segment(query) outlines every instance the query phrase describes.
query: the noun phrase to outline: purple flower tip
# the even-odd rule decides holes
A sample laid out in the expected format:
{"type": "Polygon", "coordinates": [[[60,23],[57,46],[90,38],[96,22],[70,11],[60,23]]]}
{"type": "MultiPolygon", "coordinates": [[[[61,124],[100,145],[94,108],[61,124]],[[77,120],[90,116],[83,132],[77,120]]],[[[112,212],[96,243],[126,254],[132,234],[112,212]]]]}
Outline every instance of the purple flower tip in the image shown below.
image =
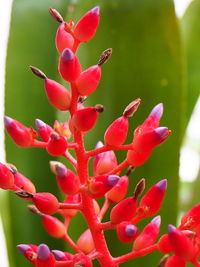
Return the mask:
{"type": "Polygon", "coordinates": [[[56,260],[58,261],[62,260],[65,256],[64,252],[63,252],[59,250],[52,250],[52,252],[56,260]]]}
{"type": "Polygon", "coordinates": [[[169,134],[169,131],[167,127],[159,127],[155,129],[156,134],[158,134],[161,140],[165,140],[169,134]]]}
{"type": "Polygon", "coordinates": [[[13,121],[13,119],[7,116],[4,116],[4,123],[6,127],[10,125],[13,121]]]}
{"type": "Polygon", "coordinates": [[[67,173],[67,168],[63,165],[59,164],[57,165],[56,166],[56,172],[57,176],[62,177],[64,177],[67,173]]]}
{"type": "Polygon", "coordinates": [[[130,224],[131,225],[127,225],[125,228],[125,232],[128,237],[131,237],[135,235],[137,231],[137,229],[134,225],[130,224]]]}
{"type": "Polygon", "coordinates": [[[176,227],[170,224],[168,226],[168,232],[171,233],[175,232],[176,231],[176,227]]]}
{"type": "Polygon", "coordinates": [[[32,248],[28,245],[24,244],[21,244],[16,246],[20,253],[24,255],[27,250],[31,249],[32,248]]]}
{"type": "Polygon", "coordinates": [[[63,50],[62,55],[62,59],[66,62],[71,61],[74,57],[74,53],[68,48],[67,48],[63,50]]]}
{"type": "Polygon", "coordinates": [[[152,109],[152,110],[150,114],[150,115],[155,117],[159,120],[160,120],[163,114],[163,104],[161,103],[157,105],[152,109]]]}
{"type": "Polygon", "coordinates": [[[91,10],[92,13],[98,15],[99,15],[100,11],[100,8],[101,7],[97,6],[92,9],[91,10]]]}
{"type": "Polygon", "coordinates": [[[158,186],[160,190],[165,191],[166,191],[167,187],[167,181],[168,180],[164,179],[160,181],[156,184],[157,186],[157,188],[158,186]]]}
{"type": "Polygon", "coordinates": [[[155,216],[157,217],[153,218],[151,222],[157,226],[159,229],[161,222],[161,216],[155,216]]]}
{"type": "Polygon", "coordinates": [[[50,251],[47,245],[45,244],[40,244],[37,250],[37,257],[41,260],[45,260],[49,258],[50,256],[50,251]]]}
{"type": "Polygon", "coordinates": [[[95,147],[95,149],[97,149],[103,147],[103,143],[100,141],[98,141],[95,147]]]}
{"type": "Polygon", "coordinates": [[[40,128],[47,126],[46,125],[42,120],[38,119],[35,120],[36,127],[39,131],[40,128]]]}
{"type": "Polygon", "coordinates": [[[109,187],[113,187],[114,186],[118,183],[119,179],[119,176],[115,175],[109,175],[108,178],[107,183],[109,187]]]}

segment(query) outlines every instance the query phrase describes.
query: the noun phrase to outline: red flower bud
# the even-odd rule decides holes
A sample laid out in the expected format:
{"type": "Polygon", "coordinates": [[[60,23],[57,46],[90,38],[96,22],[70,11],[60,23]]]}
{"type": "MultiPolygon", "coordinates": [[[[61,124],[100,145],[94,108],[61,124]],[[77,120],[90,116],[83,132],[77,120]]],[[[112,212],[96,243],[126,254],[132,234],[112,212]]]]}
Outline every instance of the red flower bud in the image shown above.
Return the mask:
{"type": "Polygon", "coordinates": [[[36,261],[37,256],[36,252],[37,250],[37,246],[29,244],[25,245],[27,244],[19,244],[21,245],[17,245],[17,248],[22,255],[34,265],[36,261]]]}
{"type": "Polygon", "coordinates": [[[175,255],[173,255],[169,257],[166,262],[164,266],[167,267],[186,267],[186,262],[180,258],[175,255]]]}
{"type": "Polygon", "coordinates": [[[72,123],[74,127],[80,131],[85,132],[86,132],[93,128],[95,124],[98,117],[99,112],[102,112],[103,110],[103,106],[101,105],[97,105],[94,107],[89,107],[78,110],[75,112],[72,118],[72,123]]]}
{"type": "Polygon", "coordinates": [[[92,237],[90,229],[88,229],[82,233],[77,242],[77,246],[81,249],[80,250],[86,254],[87,254],[93,251],[95,248],[94,242],[92,237]]]}
{"type": "Polygon", "coordinates": [[[179,228],[183,230],[185,229],[192,230],[193,230],[200,225],[200,203],[199,203],[196,205],[186,213],[182,216],[181,220],[181,224],[179,228]]]}
{"type": "Polygon", "coordinates": [[[73,261],[70,265],[69,263],[69,267],[80,267],[78,266],[85,267],[91,267],[93,266],[91,261],[89,257],[81,253],[74,255],[73,261]]]}
{"type": "Polygon", "coordinates": [[[42,244],[38,246],[37,253],[36,265],[34,266],[39,267],[55,267],[56,261],[53,255],[50,251],[47,245],[43,244],[42,244]]]}
{"type": "Polygon", "coordinates": [[[100,7],[96,6],[85,14],[78,22],[75,27],[74,32],[74,34],[75,38],[82,42],[86,42],[93,38],[94,34],[95,35],[99,22],[100,18],[99,12],[99,8],[100,7]]]}
{"type": "Polygon", "coordinates": [[[114,203],[120,202],[125,196],[127,192],[128,188],[128,177],[126,176],[122,176],[119,180],[117,184],[106,194],[106,196],[109,200],[110,201],[114,203]]]}
{"type": "Polygon", "coordinates": [[[149,224],[147,224],[141,233],[136,239],[134,243],[133,248],[135,250],[140,250],[150,246],[154,244],[159,233],[160,229],[160,224],[161,220],[160,216],[156,216],[149,224]]]}
{"type": "Polygon", "coordinates": [[[58,134],[54,132],[53,132],[50,137],[48,141],[46,149],[49,154],[53,156],[60,156],[65,153],[66,150],[68,146],[66,139],[58,134]]]}
{"type": "Polygon", "coordinates": [[[30,197],[33,202],[40,212],[41,212],[45,214],[51,215],[57,212],[57,211],[59,207],[59,203],[57,199],[53,194],[44,192],[42,193],[36,193],[31,195],[30,197]]]}
{"type": "Polygon", "coordinates": [[[131,224],[129,223],[131,222],[121,222],[121,223],[117,225],[116,229],[117,231],[117,235],[120,241],[126,243],[128,243],[134,241],[138,234],[138,229],[135,225],[131,224]]]}
{"type": "Polygon", "coordinates": [[[23,147],[28,147],[32,145],[33,141],[37,136],[37,134],[32,128],[28,128],[16,120],[13,119],[9,117],[5,116],[4,119],[6,129],[10,136],[17,145],[23,147]]]}
{"type": "Polygon", "coordinates": [[[48,142],[50,136],[53,131],[52,127],[51,127],[47,124],[42,121],[43,120],[37,119],[35,121],[36,127],[39,133],[40,137],[44,142],[48,142]]]}
{"type": "Polygon", "coordinates": [[[81,72],[81,66],[77,58],[72,51],[68,48],[65,48],[67,49],[64,49],[60,57],[59,64],[59,71],[63,79],[69,82],[72,82],[76,80],[79,76],[81,72]]]}
{"type": "Polygon", "coordinates": [[[119,176],[115,175],[100,175],[102,176],[97,176],[89,178],[88,183],[88,194],[93,198],[99,198],[103,196],[107,192],[114,186],[116,185],[119,180],[119,176]]]}
{"type": "Polygon", "coordinates": [[[128,130],[128,118],[124,116],[121,116],[112,123],[107,129],[104,136],[104,142],[108,145],[116,146],[121,145],[125,142],[127,136],[128,130]]]}
{"type": "Polygon", "coordinates": [[[12,173],[7,166],[1,163],[0,164],[0,188],[7,190],[5,189],[11,189],[13,187],[14,183],[14,177],[12,173]]]}
{"type": "Polygon", "coordinates": [[[115,154],[114,151],[111,150],[111,151],[104,152],[97,155],[94,159],[93,166],[94,170],[94,174],[96,175],[100,175],[108,173],[112,170],[117,166],[117,159],[115,154]]]}
{"type": "Polygon", "coordinates": [[[164,234],[163,237],[162,235],[158,242],[158,250],[162,253],[166,254],[172,252],[173,250],[169,240],[168,234],[164,234]]]}
{"type": "MultiPolygon", "coordinates": [[[[76,204],[80,202],[80,196],[79,194],[75,194],[73,195],[69,195],[65,198],[64,203],[71,203],[76,204]]],[[[60,213],[64,216],[74,217],[77,214],[78,210],[76,209],[61,209],[63,210],[59,210],[59,214],[60,213]]]]}
{"type": "Polygon", "coordinates": [[[65,23],[63,22],[59,25],[56,35],[56,47],[59,53],[63,53],[62,52],[65,48],[69,48],[72,49],[74,43],[74,39],[71,34],[66,31],[65,28],[65,23]]]}
{"type": "Polygon", "coordinates": [[[61,238],[65,235],[66,231],[65,225],[59,220],[57,218],[47,215],[42,215],[42,223],[45,229],[49,235],[54,237],[57,238],[61,238]]]}
{"type": "Polygon", "coordinates": [[[15,171],[12,169],[14,177],[15,185],[16,186],[23,190],[28,192],[31,193],[35,193],[36,191],[34,184],[26,177],[22,174],[17,171],[17,170],[15,171]]]}
{"type": "Polygon", "coordinates": [[[172,225],[169,225],[168,228],[169,233],[168,234],[169,240],[175,254],[183,260],[187,261],[191,260],[194,256],[194,247],[192,243],[186,235],[178,229],[172,225]]]}
{"type": "Polygon", "coordinates": [[[142,218],[146,217],[153,216],[158,212],[161,206],[167,187],[167,180],[162,180],[160,181],[149,189],[143,197],[140,202],[139,206],[137,210],[138,216],[142,217],[142,218]]]}
{"type": "Polygon", "coordinates": [[[76,81],[76,84],[78,92],[80,95],[85,96],[89,95],[95,91],[99,83],[101,76],[101,67],[98,65],[94,65],[82,72],[76,81]]]}
{"type": "Polygon", "coordinates": [[[63,252],[59,250],[52,250],[52,252],[54,256],[57,261],[69,261],[73,259],[73,255],[72,254],[67,252],[63,252]]]}
{"type": "Polygon", "coordinates": [[[79,177],[76,175],[70,170],[66,168],[63,164],[59,163],[57,163],[55,167],[56,177],[58,184],[61,190],[66,194],[74,195],[75,194],[79,191],[80,185],[79,177]]]}
{"type": "Polygon", "coordinates": [[[138,152],[134,150],[128,150],[126,159],[129,165],[134,166],[134,167],[139,166],[146,162],[150,155],[152,151],[153,150],[147,150],[143,153],[138,152]]]}

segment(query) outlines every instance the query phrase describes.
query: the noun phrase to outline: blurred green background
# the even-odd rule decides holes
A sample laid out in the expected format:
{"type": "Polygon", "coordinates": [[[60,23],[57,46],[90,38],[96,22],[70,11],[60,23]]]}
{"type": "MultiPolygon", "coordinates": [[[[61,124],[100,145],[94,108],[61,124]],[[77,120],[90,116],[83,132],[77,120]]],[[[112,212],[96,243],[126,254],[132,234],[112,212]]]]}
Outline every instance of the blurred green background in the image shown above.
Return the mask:
{"type": "MultiPolygon", "coordinates": [[[[98,0],[77,1],[61,0],[47,0],[43,1],[35,0],[13,0],[10,33],[8,45],[6,69],[5,104],[5,113],[28,126],[34,126],[34,118],[39,118],[52,125],[53,121],[57,118],[65,119],[66,114],[61,114],[51,107],[46,98],[43,87],[42,81],[33,76],[27,67],[32,64],[45,72],[49,78],[61,81],[57,71],[58,54],[55,48],[54,40],[57,24],[48,13],[48,7],[56,8],[65,17],[76,21],[88,10],[99,4],[101,8],[101,22],[95,38],[88,43],[82,44],[77,53],[84,69],[96,63],[102,51],[109,47],[113,47],[113,54],[110,61],[103,67],[102,79],[98,89],[87,101],[87,105],[103,104],[106,110],[100,117],[96,128],[86,135],[86,145],[88,149],[93,148],[98,140],[103,140],[103,135],[106,128],[116,117],[120,116],[125,106],[134,99],[140,97],[142,102],[137,113],[130,121],[130,128],[133,129],[144,120],[154,105],[163,101],[165,110],[161,125],[167,126],[172,130],[172,134],[168,141],[154,151],[147,163],[136,169],[130,180],[130,195],[134,186],[140,178],[146,177],[147,189],[161,179],[167,178],[168,182],[168,191],[161,210],[162,222],[161,233],[166,232],[168,223],[176,224],[177,217],[180,207],[178,191],[179,187],[179,155],[185,132],[186,127],[199,94],[200,80],[199,46],[200,38],[200,0],[194,0],[181,21],[176,17],[173,0],[98,0]]],[[[39,218],[28,212],[23,201],[17,197],[11,192],[1,196],[1,210],[7,241],[10,267],[25,266],[31,266],[16,250],[15,245],[22,243],[47,243],[51,249],[65,249],[66,245],[61,241],[49,237],[42,227],[39,218]]],[[[23,149],[15,146],[10,138],[6,135],[6,147],[7,161],[17,166],[18,170],[31,179],[36,185],[38,191],[49,191],[62,199],[53,176],[49,169],[49,160],[53,159],[42,149],[29,148],[23,149]]],[[[109,231],[106,236],[112,255],[117,256],[129,251],[132,246],[118,242],[115,231],[109,231]]],[[[161,255],[157,253],[153,253],[143,258],[122,264],[122,266],[148,266],[157,266],[161,255]]],[[[75,241],[86,226],[79,214],[73,221],[69,231],[75,241]]],[[[124,153],[117,153],[119,161],[124,157],[124,153]]],[[[194,203],[199,202],[199,196],[190,201],[194,203]]],[[[127,143],[132,137],[131,131],[127,143]]],[[[191,205],[187,203],[185,208],[191,205]]]]}

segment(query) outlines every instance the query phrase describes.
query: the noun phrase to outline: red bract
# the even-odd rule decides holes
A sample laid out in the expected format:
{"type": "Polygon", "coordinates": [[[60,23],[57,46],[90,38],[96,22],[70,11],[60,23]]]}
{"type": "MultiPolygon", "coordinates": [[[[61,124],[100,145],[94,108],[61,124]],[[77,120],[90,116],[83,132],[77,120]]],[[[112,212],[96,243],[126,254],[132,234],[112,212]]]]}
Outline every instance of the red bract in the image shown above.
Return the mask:
{"type": "Polygon", "coordinates": [[[95,248],[94,242],[92,237],[90,229],[88,229],[82,233],[77,242],[77,244],[81,251],[85,253],[86,254],[87,254],[93,251],[95,248]]]}
{"type": "Polygon", "coordinates": [[[0,188],[7,190],[5,189],[11,189],[13,187],[14,183],[14,177],[12,173],[8,168],[7,166],[1,163],[0,164],[0,188]]]}
{"type": "Polygon", "coordinates": [[[74,43],[74,39],[70,33],[66,32],[65,27],[65,23],[63,22],[59,25],[56,35],[56,47],[59,53],[63,53],[62,52],[65,48],[69,48],[72,49],[74,43]]]}
{"type": "Polygon", "coordinates": [[[65,225],[59,220],[57,218],[47,215],[42,215],[42,223],[45,229],[48,233],[49,235],[54,237],[57,238],[61,238],[65,235],[66,231],[65,225]]]}
{"type": "Polygon", "coordinates": [[[65,153],[66,150],[68,146],[68,144],[65,138],[54,132],[51,134],[46,147],[48,153],[53,156],[60,156],[65,153]]]}
{"type": "Polygon", "coordinates": [[[86,42],[90,40],[95,34],[99,23],[100,17],[99,12],[99,8],[100,7],[96,6],[85,14],[78,22],[75,27],[74,31],[74,35],[76,39],[82,42],[86,42]]]}

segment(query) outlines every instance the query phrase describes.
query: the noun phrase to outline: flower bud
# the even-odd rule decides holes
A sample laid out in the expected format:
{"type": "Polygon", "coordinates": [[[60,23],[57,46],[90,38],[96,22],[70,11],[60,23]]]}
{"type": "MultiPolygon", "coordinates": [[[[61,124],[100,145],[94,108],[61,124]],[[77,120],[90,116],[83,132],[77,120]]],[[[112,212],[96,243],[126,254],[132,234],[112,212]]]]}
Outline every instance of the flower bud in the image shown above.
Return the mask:
{"type": "Polygon", "coordinates": [[[117,235],[120,241],[126,243],[128,243],[134,241],[138,234],[138,228],[134,225],[129,222],[128,222],[124,221],[126,222],[121,222],[121,223],[117,225],[116,229],[117,231],[117,235]]]}
{"type": "Polygon", "coordinates": [[[56,261],[53,255],[50,251],[47,245],[46,244],[42,244],[38,246],[37,253],[36,265],[34,266],[39,267],[55,267],[56,261]]]}
{"type": "Polygon", "coordinates": [[[128,164],[135,167],[138,166],[139,166],[145,163],[149,157],[152,151],[153,150],[147,150],[143,153],[138,152],[134,150],[128,150],[126,159],[128,164]]]}
{"type": "Polygon", "coordinates": [[[67,252],[63,252],[59,250],[52,250],[52,252],[57,262],[58,261],[68,261],[73,259],[73,255],[72,254],[67,252]]]}
{"type": "Polygon", "coordinates": [[[36,261],[37,256],[36,252],[37,250],[37,246],[30,244],[19,244],[21,245],[17,245],[17,248],[22,255],[34,265],[36,261]]]}
{"type": "Polygon", "coordinates": [[[45,215],[42,215],[42,223],[45,229],[49,235],[54,237],[57,238],[61,238],[65,235],[66,231],[65,226],[61,221],[56,218],[52,216],[47,215],[43,214],[45,215]]]}
{"type": "Polygon", "coordinates": [[[112,123],[107,129],[104,136],[104,142],[108,145],[115,146],[122,145],[125,141],[127,136],[128,130],[128,118],[124,116],[121,116],[112,123]]]}
{"type": "Polygon", "coordinates": [[[25,147],[29,147],[32,145],[33,141],[37,136],[37,133],[32,128],[28,128],[16,120],[13,119],[9,117],[6,116],[4,117],[5,127],[8,133],[13,140],[18,146],[25,147]]]}
{"type": "Polygon", "coordinates": [[[72,49],[74,43],[74,39],[71,34],[66,31],[65,28],[65,23],[63,22],[59,25],[56,35],[56,47],[59,53],[62,53],[65,48],[69,48],[72,49]]]}
{"type": "Polygon", "coordinates": [[[94,169],[94,174],[96,175],[100,175],[108,173],[114,169],[117,165],[117,159],[115,154],[114,151],[111,150],[111,151],[104,152],[97,155],[94,159],[93,165],[94,169]]]}
{"type": "Polygon", "coordinates": [[[65,48],[67,49],[64,49],[60,57],[59,63],[59,67],[58,68],[61,75],[63,79],[69,82],[72,82],[76,80],[79,76],[81,72],[81,66],[79,62],[77,57],[74,54],[69,48],[65,48]]]}
{"type": "Polygon", "coordinates": [[[78,92],[80,95],[85,96],[89,95],[95,91],[99,83],[101,76],[101,67],[98,65],[94,65],[82,72],[76,81],[76,84],[78,92]]]}
{"type": "Polygon", "coordinates": [[[68,144],[66,140],[63,136],[61,136],[55,132],[53,132],[50,136],[50,137],[48,141],[46,149],[49,154],[53,156],[60,156],[64,154],[65,153],[68,146],[68,144]]]}
{"type": "Polygon", "coordinates": [[[167,180],[162,180],[160,181],[149,189],[143,197],[140,202],[139,206],[137,210],[138,216],[143,218],[145,217],[154,216],[159,210],[162,204],[163,198],[164,198],[167,187],[167,180]]]}
{"type": "Polygon", "coordinates": [[[136,239],[134,243],[133,248],[135,250],[140,250],[150,246],[154,244],[159,233],[160,229],[160,224],[161,220],[160,216],[156,216],[149,224],[147,224],[141,233],[136,239]]]}
{"type": "Polygon", "coordinates": [[[186,229],[190,230],[194,230],[196,227],[200,225],[200,203],[199,203],[196,205],[186,213],[182,216],[181,220],[181,224],[179,228],[183,230],[186,229]]]}
{"type": "Polygon", "coordinates": [[[163,237],[162,235],[158,242],[158,250],[162,253],[166,254],[172,252],[173,250],[169,240],[168,234],[164,234],[163,237]]]}
{"type": "Polygon", "coordinates": [[[126,176],[122,176],[119,180],[117,184],[106,194],[107,199],[110,199],[108,200],[114,203],[120,202],[125,196],[127,192],[128,188],[128,177],[126,176]]]}
{"type": "Polygon", "coordinates": [[[76,39],[82,42],[86,42],[93,38],[94,34],[95,35],[99,22],[100,18],[99,12],[99,8],[100,7],[96,6],[85,14],[78,22],[75,27],[74,31],[74,35],[76,39]]]}
{"type": "Polygon", "coordinates": [[[107,192],[114,186],[116,185],[119,180],[119,176],[115,175],[100,175],[102,176],[97,176],[89,178],[88,183],[88,194],[93,198],[99,198],[103,196],[107,192]]]}
{"type": "MultiPolygon", "coordinates": [[[[73,203],[71,204],[76,204],[80,202],[80,196],[79,194],[75,194],[73,195],[69,195],[65,198],[64,203],[69,203],[67,204],[73,203]]],[[[77,214],[78,210],[76,209],[61,209],[63,210],[59,210],[59,214],[60,212],[63,216],[67,217],[68,215],[69,217],[73,217],[77,214]]]]}
{"type": "Polygon", "coordinates": [[[167,267],[186,267],[186,261],[182,260],[182,259],[175,255],[173,255],[169,257],[166,262],[164,266],[167,267]]]}
{"type": "Polygon", "coordinates": [[[94,250],[95,248],[94,242],[92,236],[90,229],[88,229],[82,233],[77,242],[77,246],[81,249],[80,250],[86,254],[88,254],[94,250]]]}
{"type": "Polygon", "coordinates": [[[52,127],[51,127],[47,124],[42,121],[43,120],[36,119],[35,121],[36,127],[38,130],[40,137],[44,142],[48,142],[50,136],[53,131],[52,127]]]}
{"type": "Polygon", "coordinates": [[[14,177],[12,173],[7,166],[1,163],[0,164],[0,188],[7,190],[5,189],[11,189],[13,187],[14,183],[14,177]]]}

